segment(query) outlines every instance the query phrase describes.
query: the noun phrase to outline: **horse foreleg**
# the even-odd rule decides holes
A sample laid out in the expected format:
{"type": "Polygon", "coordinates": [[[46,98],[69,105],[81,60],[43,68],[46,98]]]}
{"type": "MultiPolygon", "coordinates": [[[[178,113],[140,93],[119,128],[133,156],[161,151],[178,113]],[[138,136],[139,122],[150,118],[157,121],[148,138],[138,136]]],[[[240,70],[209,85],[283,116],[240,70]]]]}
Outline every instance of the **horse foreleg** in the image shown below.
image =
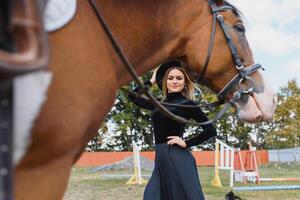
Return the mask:
{"type": "Polygon", "coordinates": [[[64,193],[70,172],[71,167],[73,162],[72,155],[68,154],[57,158],[50,162],[50,163],[32,168],[23,167],[21,166],[17,168],[15,176],[16,176],[15,183],[16,183],[15,192],[15,196],[17,200],[34,200],[45,199],[57,200],[62,198],[62,194],[64,193]]]}

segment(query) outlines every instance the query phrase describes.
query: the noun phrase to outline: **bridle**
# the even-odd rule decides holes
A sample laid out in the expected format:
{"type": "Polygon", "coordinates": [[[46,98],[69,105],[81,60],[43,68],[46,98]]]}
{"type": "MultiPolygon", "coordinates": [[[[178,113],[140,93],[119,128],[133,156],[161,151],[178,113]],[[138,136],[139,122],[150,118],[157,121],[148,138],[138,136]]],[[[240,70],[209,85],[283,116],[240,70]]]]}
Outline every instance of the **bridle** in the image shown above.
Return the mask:
{"type": "Polygon", "coordinates": [[[223,15],[220,14],[220,12],[228,10],[233,10],[233,7],[228,5],[218,6],[216,4],[213,0],[208,0],[211,9],[213,20],[212,30],[209,43],[208,51],[205,63],[201,74],[196,82],[200,83],[202,81],[207,70],[213,48],[216,29],[217,20],[223,32],[229,48],[237,71],[237,75],[224,86],[220,91],[217,96],[220,101],[225,102],[228,95],[235,90],[237,85],[241,89],[241,84],[245,81],[249,83],[249,86],[246,90],[245,88],[234,92],[232,100],[234,101],[238,101],[242,94],[252,94],[254,85],[254,80],[249,76],[261,68],[263,69],[260,64],[254,64],[250,66],[244,67],[238,54],[235,46],[224,22],[223,15]]]}
{"type": "Polygon", "coordinates": [[[12,146],[13,142],[12,127],[12,122],[11,124],[13,118],[12,114],[13,90],[12,91],[13,86],[11,81],[1,81],[0,84],[0,199],[7,200],[13,200],[13,181],[12,146]]]}
{"type": "MultiPolygon", "coordinates": [[[[218,21],[220,27],[223,32],[232,56],[235,65],[234,66],[238,73],[223,87],[217,95],[218,101],[209,104],[208,107],[216,106],[224,103],[224,107],[219,112],[213,119],[208,121],[209,122],[214,123],[223,116],[228,109],[241,99],[243,94],[250,95],[253,93],[254,87],[254,80],[249,76],[260,69],[265,69],[258,63],[245,67],[242,63],[237,51],[236,47],[234,44],[226,26],[224,22],[223,16],[220,12],[228,10],[233,10],[233,7],[228,5],[217,6],[213,0],[208,0],[208,3],[211,9],[213,19],[212,28],[209,44],[208,51],[205,63],[202,72],[195,82],[201,83],[203,80],[208,67],[213,48],[216,29],[216,22],[218,21]],[[242,87],[241,86],[243,82],[247,83],[248,88],[242,87]],[[228,100],[225,99],[232,93],[233,93],[232,97],[228,100]]],[[[203,123],[207,124],[207,122],[203,123]]]]}
{"type": "Polygon", "coordinates": [[[224,23],[223,16],[218,12],[224,11],[229,9],[233,11],[233,7],[228,5],[221,6],[217,6],[213,0],[208,0],[209,5],[213,16],[212,30],[210,39],[209,44],[207,57],[205,63],[203,70],[201,74],[197,80],[198,83],[203,79],[209,63],[214,42],[216,27],[217,20],[223,32],[229,47],[238,73],[232,80],[227,83],[225,87],[219,92],[217,96],[219,100],[210,104],[209,106],[214,106],[224,104],[224,106],[213,119],[200,123],[185,119],[170,112],[164,105],[174,106],[181,107],[199,107],[197,106],[185,106],[173,104],[168,104],[159,101],[149,92],[148,87],[143,84],[139,78],[134,68],[128,60],[120,46],[117,42],[103,16],[100,11],[97,7],[95,0],[89,0],[90,3],[98,19],[109,39],[115,51],[126,68],[136,82],[140,88],[139,94],[124,90],[130,93],[137,96],[141,96],[143,94],[147,97],[149,97],[144,99],[149,101],[168,117],[169,117],[176,121],[181,123],[185,123],[195,125],[205,125],[210,124],[215,122],[222,117],[225,113],[235,102],[239,101],[243,94],[250,95],[253,91],[254,84],[254,80],[249,76],[262,67],[260,64],[256,64],[246,67],[243,66],[241,60],[238,55],[236,48],[228,32],[224,23]],[[245,82],[250,83],[247,89],[241,87],[241,83],[245,82]],[[234,92],[232,97],[228,100],[226,100],[228,95],[233,92],[234,92]],[[238,86],[237,91],[235,88],[238,86]]]}

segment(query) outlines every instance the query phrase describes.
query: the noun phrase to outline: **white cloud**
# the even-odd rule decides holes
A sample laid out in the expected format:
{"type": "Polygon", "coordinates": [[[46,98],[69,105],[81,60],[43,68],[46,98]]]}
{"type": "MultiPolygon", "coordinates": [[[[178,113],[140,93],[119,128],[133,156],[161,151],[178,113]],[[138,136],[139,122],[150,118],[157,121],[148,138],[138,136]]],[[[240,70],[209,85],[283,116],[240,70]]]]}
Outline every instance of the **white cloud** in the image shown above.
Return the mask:
{"type": "Polygon", "coordinates": [[[299,81],[300,79],[300,6],[300,0],[228,0],[241,10],[245,17],[245,23],[247,31],[247,37],[255,57],[259,57],[261,62],[266,64],[266,66],[271,66],[270,70],[266,72],[270,79],[274,87],[285,86],[288,80],[295,78],[299,81]]]}
{"type": "Polygon", "coordinates": [[[250,43],[252,47],[259,49],[261,51],[271,55],[275,55],[275,56],[279,55],[283,56],[284,53],[286,55],[292,52],[299,51],[300,49],[300,34],[299,36],[293,33],[288,34],[278,30],[271,26],[263,25],[258,25],[253,27],[249,30],[247,35],[250,43]]]}
{"type": "MultiPolygon", "coordinates": [[[[299,26],[300,22],[300,0],[286,0],[282,1],[268,0],[250,0],[252,1],[244,0],[232,0],[231,2],[235,5],[242,11],[246,18],[246,23],[248,32],[247,35],[248,38],[252,47],[256,48],[262,52],[272,55],[277,55],[288,54],[296,51],[300,51],[300,27],[297,33],[292,33],[288,31],[291,26],[299,26]]],[[[297,28],[292,29],[297,31],[297,28]]]]}
{"type": "Polygon", "coordinates": [[[300,17],[299,11],[300,7],[300,0],[284,0],[280,1],[270,0],[250,0],[252,1],[244,0],[231,0],[230,2],[237,6],[244,14],[247,18],[251,19],[251,22],[266,24],[268,24],[275,21],[277,25],[285,25],[293,22],[300,17]]]}
{"type": "Polygon", "coordinates": [[[286,64],[285,68],[286,68],[290,75],[294,75],[295,76],[300,74],[300,56],[298,57],[295,59],[294,59],[286,64]]]}

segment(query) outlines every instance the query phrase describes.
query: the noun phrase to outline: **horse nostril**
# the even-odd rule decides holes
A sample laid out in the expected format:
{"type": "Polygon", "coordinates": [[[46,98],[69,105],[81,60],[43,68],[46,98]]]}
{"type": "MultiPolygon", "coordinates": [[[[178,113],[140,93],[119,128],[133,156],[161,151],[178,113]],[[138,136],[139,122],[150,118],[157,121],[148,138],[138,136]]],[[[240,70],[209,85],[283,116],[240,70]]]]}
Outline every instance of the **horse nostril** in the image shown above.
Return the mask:
{"type": "Polygon", "coordinates": [[[258,114],[255,119],[256,119],[256,122],[258,122],[262,120],[262,114],[258,114]]]}

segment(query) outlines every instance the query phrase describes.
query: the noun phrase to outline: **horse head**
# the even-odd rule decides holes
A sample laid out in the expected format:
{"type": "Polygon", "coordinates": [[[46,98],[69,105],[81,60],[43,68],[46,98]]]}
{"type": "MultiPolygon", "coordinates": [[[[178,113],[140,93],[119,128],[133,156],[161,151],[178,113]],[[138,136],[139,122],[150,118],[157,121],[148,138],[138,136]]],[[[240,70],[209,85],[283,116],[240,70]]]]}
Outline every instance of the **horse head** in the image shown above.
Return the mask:
{"type": "Polygon", "coordinates": [[[273,117],[277,102],[277,96],[267,84],[260,70],[261,65],[255,65],[251,50],[245,34],[245,28],[242,21],[240,12],[233,6],[227,2],[222,0],[208,1],[209,3],[203,3],[203,8],[198,16],[190,23],[190,27],[185,28],[185,34],[189,36],[184,52],[184,60],[188,63],[189,67],[197,76],[197,80],[220,95],[222,100],[231,100],[236,91],[241,90],[247,91],[240,93],[239,99],[233,103],[241,120],[254,123],[264,121],[270,121],[273,117]],[[245,77],[236,78],[241,75],[241,70],[243,74],[249,72],[245,77]]]}

